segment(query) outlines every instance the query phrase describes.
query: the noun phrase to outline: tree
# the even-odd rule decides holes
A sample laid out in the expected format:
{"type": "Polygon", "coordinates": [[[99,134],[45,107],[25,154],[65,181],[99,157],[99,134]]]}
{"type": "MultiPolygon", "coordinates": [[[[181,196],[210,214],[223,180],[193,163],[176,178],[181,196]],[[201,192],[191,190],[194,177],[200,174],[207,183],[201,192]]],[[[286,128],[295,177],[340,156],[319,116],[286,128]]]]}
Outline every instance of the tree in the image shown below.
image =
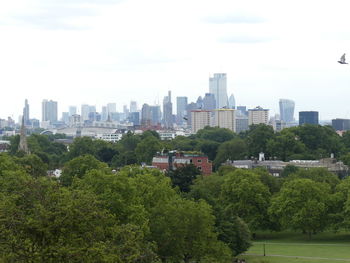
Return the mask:
{"type": "Polygon", "coordinates": [[[139,163],[144,162],[148,164],[152,163],[152,159],[157,152],[161,150],[161,144],[158,139],[157,139],[153,136],[148,136],[140,142],[137,146],[135,150],[135,153],[139,163]]]}
{"type": "Polygon", "coordinates": [[[253,231],[259,229],[266,228],[268,224],[268,217],[267,212],[270,202],[270,193],[267,186],[262,183],[258,175],[251,171],[238,169],[233,172],[226,175],[224,183],[222,186],[221,199],[224,205],[233,211],[248,224],[249,228],[253,231]]]}
{"type": "Polygon", "coordinates": [[[330,192],[330,188],[327,184],[315,182],[309,179],[295,179],[284,184],[279,194],[273,197],[269,211],[270,215],[279,219],[282,226],[287,229],[300,230],[308,234],[310,238],[312,234],[321,231],[327,227],[325,223],[327,220],[327,202],[330,192]]]}
{"type": "Polygon", "coordinates": [[[104,163],[99,161],[91,155],[83,155],[83,156],[75,158],[66,163],[64,167],[63,168],[62,174],[60,178],[62,185],[67,186],[71,185],[74,177],[81,178],[83,178],[85,174],[89,171],[96,169],[97,170],[102,170],[109,171],[108,165],[104,163]]]}
{"type": "Polygon", "coordinates": [[[197,150],[204,153],[206,155],[207,155],[209,160],[214,160],[216,156],[218,148],[220,144],[220,143],[213,141],[208,140],[204,140],[200,139],[196,147],[196,151],[197,150]]]}
{"type": "Polygon", "coordinates": [[[196,134],[196,138],[213,141],[221,143],[227,141],[232,140],[235,136],[235,135],[231,130],[224,128],[212,127],[208,127],[208,126],[203,129],[199,130],[196,134]]]}
{"type": "Polygon", "coordinates": [[[220,145],[218,149],[218,153],[214,161],[215,166],[218,167],[227,160],[240,160],[244,159],[247,155],[247,151],[248,149],[246,144],[243,140],[239,138],[238,138],[233,139],[233,140],[225,142],[220,145]]]}
{"type": "Polygon", "coordinates": [[[170,178],[174,187],[179,187],[180,191],[183,192],[188,192],[190,191],[190,187],[193,183],[193,182],[201,173],[198,169],[197,167],[192,164],[181,166],[180,166],[175,169],[176,170],[170,171],[167,173],[170,178]]]}
{"type": "Polygon", "coordinates": [[[20,158],[17,158],[16,162],[22,166],[26,171],[29,174],[34,177],[45,176],[47,175],[48,165],[43,162],[38,156],[34,154],[29,154],[31,155],[26,155],[20,158]]]}
{"type": "Polygon", "coordinates": [[[265,153],[267,157],[272,156],[272,155],[273,154],[268,151],[268,144],[269,140],[274,139],[275,134],[272,127],[267,125],[261,124],[257,125],[251,125],[249,131],[246,136],[246,140],[248,147],[248,151],[250,156],[258,156],[260,152],[264,152],[265,153]]]}

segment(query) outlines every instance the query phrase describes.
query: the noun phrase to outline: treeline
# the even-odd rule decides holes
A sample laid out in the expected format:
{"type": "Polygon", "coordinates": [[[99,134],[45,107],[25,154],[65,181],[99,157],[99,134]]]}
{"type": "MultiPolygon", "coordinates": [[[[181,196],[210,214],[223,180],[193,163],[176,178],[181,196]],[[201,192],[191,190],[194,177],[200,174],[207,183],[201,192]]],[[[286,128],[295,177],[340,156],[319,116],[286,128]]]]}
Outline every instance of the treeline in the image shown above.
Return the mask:
{"type": "MultiPolygon", "coordinates": [[[[34,134],[28,137],[29,150],[38,156],[50,168],[58,168],[68,161],[84,154],[91,154],[97,159],[106,163],[114,169],[120,168],[126,165],[146,163],[150,164],[154,155],[158,152],[171,150],[188,151],[196,151],[205,153],[214,164],[216,170],[227,160],[235,160],[257,158],[260,152],[264,152],[266,158],[276,159],[286,161],[298,159],[303,160],[315,160],[323,158],[328,158],[333,154],[337,159],[342,160],[346,164],[350,164],[350,131],[346,132],[343,136],[339,136],[331,126],[306,125],[284,129],[280,132],[274,132],[271,126],[261,125],[252,125],[249,131],[240,134],[236,134],[227,129],[208,127],[199,131],[194,135],[187,137],[179,136],[169,141],[162,141],[156,131],[147,131],[140,135],[136,135],[130,132],[126,133],[121,140],[115,143],[110,143],[100,140],[94,140],[88,137],[76,138],[69,148],[69,152],[63,144],[54,141],[58,138],[65,138],[60,134],[50,136],[34,134]]],[[[17,155],[19,136],[11,137],[11,145],[10,154],[17,155]]]]}
{"type": "Polygon", "coordinates": [[[215,211],[206,201],[186,198],[177,189],[172,187],[170,179],[156,169],[143,169],[137,166],[127,166],[115,173],[104,163],[99,161],[89,154],[75,158],[65,164],[61,180],[40,175],[40,169],[30,168],[33,156],[15,157],[0,153],[0,262],[118,262],[122,263],[137,262],[231,262],[233,256],[245,251],[250,246],[250,235],[247,225],[234,214],[228,211],[219,216],[215,216],[215,211]]]}

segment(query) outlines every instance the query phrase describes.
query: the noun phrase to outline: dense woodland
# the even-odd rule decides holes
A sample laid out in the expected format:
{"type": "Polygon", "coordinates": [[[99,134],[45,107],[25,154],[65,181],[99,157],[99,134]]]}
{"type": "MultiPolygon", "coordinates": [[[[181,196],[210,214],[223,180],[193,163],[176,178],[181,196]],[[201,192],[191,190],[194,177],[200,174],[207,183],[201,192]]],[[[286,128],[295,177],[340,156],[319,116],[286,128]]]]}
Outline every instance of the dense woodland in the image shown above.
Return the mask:
{"type": "Polygon", "coordinates": [[[84,137],[76,139],[68,148],[54,140],[65,136],[60,135],[50,136],[33,134],[27,138],[31,154],[27,155],[17,151],[19,137],[10,138],[12,143],[9,154],[0,154],[0,262],[201,262],[232,262],[232,258],[248,249],[254,236],[262,230],[274,231],[293,230],[311,237],[322,231],[350,231],[350,177],[340,178],[324,169],[318,168],[306,170],[289,165],[278,179],[263,169],[245,170],[221,165],[224,161],[250,158],[263,151],[267,157],[284,160],[301,159],[316,159],[328,157],[332,154],[349,165],[350,159],[350,133],[345,133],[341,138],[330,126],[303,126],[286,129],[277,134],[267,125],[253,126],[247,133],[237,135],[226,129],[207,128],[190,137],[178,137],[171,141],[161,141],[156,132],[148,131],[141,135],[125,134],[119,143],[109,143],[84,137]],[[155,152],[164,150],[202,151],[215,163],[215,171],[212,175],[203,177],[192,164],[164,174],[155,169],[141,168],[140,163],[150,163],[155,152]],[[46,176],[47,169],[62,168],[63,172],[59,179],[46,176]]]}

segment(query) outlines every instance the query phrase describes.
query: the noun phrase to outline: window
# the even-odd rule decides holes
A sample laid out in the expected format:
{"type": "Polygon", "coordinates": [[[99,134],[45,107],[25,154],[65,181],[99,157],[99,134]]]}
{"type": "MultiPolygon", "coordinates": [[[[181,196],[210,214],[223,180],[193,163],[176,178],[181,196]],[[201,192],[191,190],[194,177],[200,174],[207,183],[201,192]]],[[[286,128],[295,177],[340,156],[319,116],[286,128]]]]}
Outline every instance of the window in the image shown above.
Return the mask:
{"type": "Polygon", "coordinates": [[[202,163],[202,160],[200,159],[197,160],[198,163],[202,163]]]}
{"type": "Polygon", "coordinates": [[[198,170],[202,171],[202,167],[200,166],[196,168],[198,168],[198,170]]]}

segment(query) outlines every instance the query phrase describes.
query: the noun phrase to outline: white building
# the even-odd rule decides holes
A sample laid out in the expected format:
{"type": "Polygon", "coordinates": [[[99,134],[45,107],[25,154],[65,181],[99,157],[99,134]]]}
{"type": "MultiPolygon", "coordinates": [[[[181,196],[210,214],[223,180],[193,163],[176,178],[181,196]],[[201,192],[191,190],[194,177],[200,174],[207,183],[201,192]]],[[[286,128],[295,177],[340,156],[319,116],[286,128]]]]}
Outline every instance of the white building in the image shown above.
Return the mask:
{"type": "Polygon", "coordinates": [[[235,110],[233,109],[218,109],[214,110],[214,126],[215,126],[222,128],[226,128],[236,132],[236,125],[235,110]]]}
{"type": "Polygon", "coordinates": [[[192,133],[197,133],[198,130],[202,129],[207,126],[210,126],[211,115],[211,111],[203,110],[195,110],[191,111],[191,127],[192,133]]]}
{"type": "Polygon", "coordinates": [[[227,85],[227,82],[226,73],[215,73],[213,77],[209,79],[209,92],[213,94],[214,94],[216,102],[216,106],[215,108],[219,109],[221,108],[228,107],[227,85]]]}
{"type": "Polygon", "coordinates": [[[110,142],[116,142],[120,140],[121,140],[121,139],[123,135],[122,133],[105,133],[101,134],[97,134],[95,137],[97,139],[99,139],[110,142]]]}
{"type": "Polygon", "coordinates": [[[253,125],[262,124],[268,125],[269,115],[269,110],[267,109],[263,109],[262,107],[258,106],[256,108],[248,110],[248,121],[249,125],[253,125]]]}

